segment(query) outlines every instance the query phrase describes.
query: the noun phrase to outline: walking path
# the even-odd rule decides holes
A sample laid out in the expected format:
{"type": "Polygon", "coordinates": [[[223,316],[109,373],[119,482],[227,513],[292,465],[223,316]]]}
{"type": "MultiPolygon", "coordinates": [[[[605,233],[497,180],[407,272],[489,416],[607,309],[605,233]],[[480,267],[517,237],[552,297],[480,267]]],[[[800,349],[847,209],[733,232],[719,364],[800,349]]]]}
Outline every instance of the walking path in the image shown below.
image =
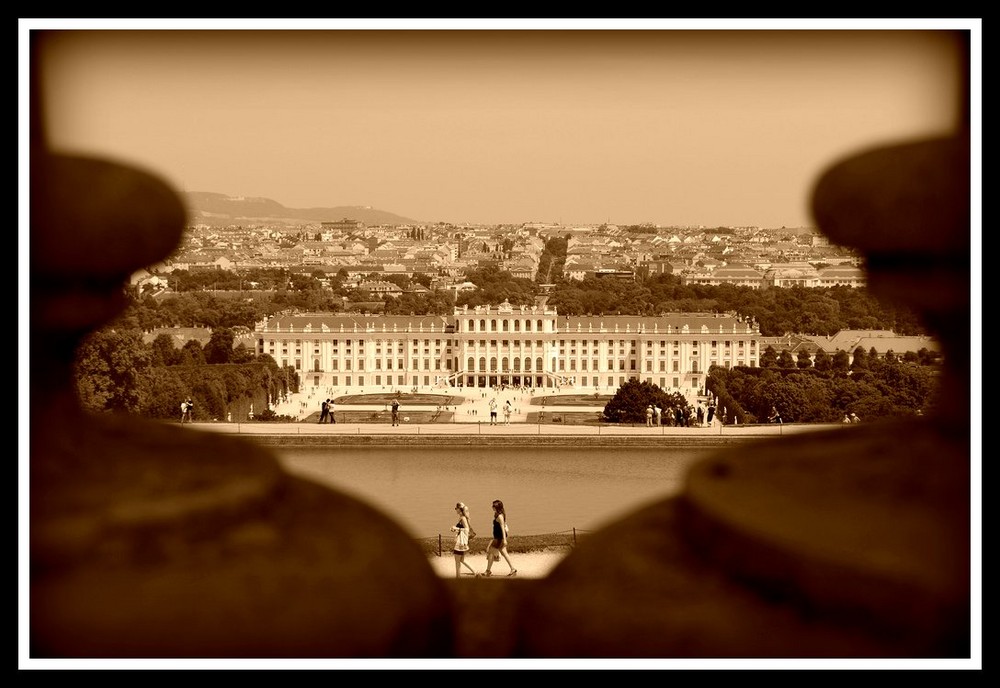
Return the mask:
{"type": "MultiPolygon", "coordinates": [[[[516,577],[520,579],[544,578],[557,564],[563,560],[570,550],[542,551],[509,554],[517,572],[516,577]]],[[[440,577],[455,578],[455,563],[453,554],[447,551],[440,556],[432,555],[429,559],[430,565],[440,577]]],[[[467,554],[464,560],[477,572],[481,574],[486,570],[486,557],[484,552],[476,554],[467,554]]],[[[491,580],[509,580],[509,568],[506,562],[502,560],[493,564],[491,580]]],[[[462,579],[473,578],[466,568],[462,567],[462,579]]]]}
{"type": "Polygon", "coordinates": [[[184,426],[223,433],[257,436],[298,436],[309,437],[362,435],[372,437],[463,436],[502,437],[634,437],[647,438],[664,437],[673,438],[732,439],[781,436],[850,426],[835,424],[734,425],[703,427],[653,427],[609,424],[600,426],[520,423],[492,426],[487,422],[468,422],[416,424],[403,422],[398,427],[387,423],[351,423],[319,424],[315,422],[231,422],[198,422],[184,426]]]}
{"type": "MultiPolygon", "coordinates": [[[[592,405],[540,405],[531,401],[554,399],[567,395],[593,395],[593,390],[569,387],[563,388],[536,388],[533,394],[531,388],[495,390],[484,388],[472,388],[438,387],[433,389],[420,388],[418,393],[453,398],[458,402],[446,408],[454,414],[454,423],[490,424],[490,400],[496,400],[497,424],[504,424],[503,406],[509,400],[513,408],[509,423],[525,423],[529,413],[599,413],[603,411],[607,399],[616,391],[600,391],[600,398],[595,398],[592,405]]],[[[362,392],[344,392],[335,388],[310,388],[305,391],[294,394],[287,400],[274,405],[274,411],[280,415],[286,415],[301,420],[319,411],[323,399],[365,394],[362,392]]],[[[337,402],[336,411],[388,411],[387,404],[382,403],[366,404],[345,404],[337,402]]],[[[433,405],[406,406],[404,395],[400,411],[401,419],[409,411],[435,409],[433,405]]],[[[366,390],[370,394],[391,394],[395,392],[395,388],[366,390]]]]}
{"type": "MultiPolygon", "coordinates": [[[[425,393],[453,397],[458,403],[442,408],[451,414],[450,422],[422,423],[410,421],[408,413],[433,410],[433,405],[406,405],[404,397],[399,426],[392,426],[386,414],[386,422],[344,423],[322,424],[301,420],[317,413],[325,394],[336,397],[328,390],[300,393],[275,407],[276,413],[300,419],[290,422],[201,422],[194,426],[225,433],[255,435],[327,435],[414,436],[418,435],[557,436],[721,437],[726,438],[784,435],[839,427],[839,424],[796,424],[722,425],[716,418],[712,423],[691,427],[657,426],[649,427],[642,424],[619,424],[583,425],[546,422],[527,422],[530,414],[544,413],[549,420],[562,414],[599,414],[604,410],[605,398],[595,399],[592,405],[531,404],[532,400],[547,399],[557,401],[560,394],[580,394],[574,390],[538,390],[534,395],[528,390],[503,390],[446,388],[425,393]],[[493,398],[497,403],[497,418],[495,424],[490,423],[490,402],[493,398]],[[513,409],[508,424],[504,419],[503,406],[509,399],[513,409]]],[[[389,413],[386,403],[362,404],[338,403],[334,411],[342,416],[344,412],[389,413]]]]}

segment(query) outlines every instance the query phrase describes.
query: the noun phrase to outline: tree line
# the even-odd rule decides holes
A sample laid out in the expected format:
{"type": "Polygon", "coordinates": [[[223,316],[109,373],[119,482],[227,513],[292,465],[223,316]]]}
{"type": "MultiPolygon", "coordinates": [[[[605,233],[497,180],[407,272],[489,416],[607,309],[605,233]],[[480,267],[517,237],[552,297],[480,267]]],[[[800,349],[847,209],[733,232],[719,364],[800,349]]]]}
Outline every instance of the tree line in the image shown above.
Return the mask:
{"type": "Polygon", "coordinates": [[[710,369],[705,390],[717,398],[719,409],[725,408],[729,418],[741,424],[766,422],[772,408],[776,409],[784,422],[817,423],[841,422],[847,414],[856,413],[861,419],[872,420],[923,414],[931,410],[936,402],[941,372],[940,358],[925,349],[899,358],[891,352],[881,358],[873,349],[867,352],[859,347],[850,358],[844,351],[829,357],[820,351],[813,366],[802,365],[802,359],[790,365],[792,357],[787,351],[775,356],[772,348],[769,358],[762,357],[762,366],[757,368],[737,367],[730,369],[714,366],[710,369]]]}
{"type": "MultiPolygon", "coordinates": [[[[787,349],[779,352],[769,345],[762,354],[760,367],[710,368],[703,393],[716,399],[718,417],[728,423],[751,424],[767,422],[773,408],[784,422],[811,423],[841,422],[845,416],[853,413],[869,421],[873,420],[922,414],[932,409],[939,389],[941,356],[926,349],[897,356],[891,351],[881,358],[874,348],[866,351],[861,346],[851,354],[840,350],[832,356],[821,350],[812,358],[804,353],[795,358],[787,349]]],[[[631,379],[620,387],[603,411],[605,421],[620,423],[642,423],[648,406],[661,407],[672,425],[674,412],[680,412],[686,422],[694,412],[682,394],[666,391],[649,382],[631,379]]]]}
{"type": "MultiPolygon", "coordinates": [[[[536,281],[514,277],[495,262],[486,262],[465,275],[478,289],[454,295],[446,290],[404,294],[398,297],[368,295],[346,285],[346,270],[330,276],[318,271],[310,275],[290,275],[280,270],[250,271],[241,276],[225,271],[188,273],[176,270],[170,277],[172,286],[181,292],[162,298],[144,297],[135,301],[127,316],[133,326],[147,330],[166,326],[252,327],[264,317],[286,311],[343,312],[347,303],[379,301],[385,314],[450,315],[455,307],[497,304],[506,300],[515,305],[533,303],[541,291],[536,281]],[[236,289],[252,282],[261,288],[254,291],[236,289]]],[[[583,280],[556,279],[546,301],[566,316],[635,315],[653,316],[666,313],[712,312],[733,313],[757,324],[763,336],[774,337],[794,334],[830,336],[844,329],[890,330],[902,336],[928,334],[925,325],[912,309],[883,302],[864,289],[843,286],[811,288],[801,287],[758,289],[728,285],[686,285],[676,275],[660,274],[633,282],[607,277],[589,277],[583,280]]],[[[552,239],[547,242],[538,274],[562,272],[560,260],[565,260],[565,240],[552,239]]],[[[430,276],[375,275],[371,277],[394,282],[405,290],[430,284],[430,276]]]]}
{"type": "Polygon", "coordinates": [[[253,408],[258,419],[267,420],[274,414],[268,410],[268,403],[298,391],[299,380],[295,370],[289,366],[281,369],[270,355],[257,355],[242,343],[233,346],[234,333],[226,327],[213,331],[210,341],[203,346],[193,338],[177,349],[169,335],[161,335],[147,344],[140,330],[110,327],[95,332],[85,339],[78,349],[75,365],[76,390],[82,407],[93,412],[122,412],[158,419],[180,419],[180,402],[189,398],[194,400],[194,420],[245,420],[253,408]]]}

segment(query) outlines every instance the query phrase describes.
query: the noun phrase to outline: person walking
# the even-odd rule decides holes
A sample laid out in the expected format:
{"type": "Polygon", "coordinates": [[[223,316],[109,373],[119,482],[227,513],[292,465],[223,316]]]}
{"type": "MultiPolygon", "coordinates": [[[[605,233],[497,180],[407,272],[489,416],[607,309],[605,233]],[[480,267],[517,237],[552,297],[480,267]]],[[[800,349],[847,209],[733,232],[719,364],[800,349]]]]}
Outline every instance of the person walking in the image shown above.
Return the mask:
{"type": "Polygon", "coordinates": [[[486,550],[487,559],[486,570],[483,575],[487,577],[492,577],[492,566],[494,561],[498,561],[500,556],[504,558],[510,569],[508,576],[516,576],[517,570],[512,563],[507,549],[509,532],[504,505],[501,500],[494,500],[492,504],[494,515],[492,529],[492,539],[486,550]]]}
{"type": "Polygon", "coordinates": [[[327,399],[322,401],[321,406],[321,411],[318,423],[322,424],[327,421],[329,414],[329,400],[327,399]]]}
{"type": "Polygon", "coordinates": [[[190,396],[182,404],[182,422],[193,423],[193,413],[194,403],[190,396]]]}
{"type": "Polygon", "coordinates": [[[707,414],[706,416],[708,425],[712,425],[713,419],[715,415],[716,408],[715,405],[710,403],[707,408],[707,414]]]}
{"type": "Polygon", "coordinates": [[[470,537],[474,536],[469,519],[469,509],[463,502],[458,502],[455,507],[458,517],[458,522],[451,529],[456,535],[453,551],[455,566],[455,574],[456,578],[460,577],[463,566],[469,570],[474,576],[479,577],[479,573],[472,568],[465,559],[467,553],[470,549],[470,537]]]}
{"type": "Polygon", "coordinates": [[[696,412],[697,424],[700,427],[704,425],[705,412],[703,408],[699,402],[696,412]]]}
{"type": "Polygon", "coordinates": [[[496,425],[497,421],[497,403],[495,398],[491,398],[489,403],[490,413],[490,425],[496,425]]]}
{"type": "Polygon", "coordinates": [[[503,412],[504,414],[504,425],[509,425],[512,411],[512,405],[510,401],[511,400],[507,400],[504,406],[503,412]]]}
{"type": "Polygon", "coordinates": [[[328,413],[329,421],[332,425],[336,423],[335,410],[335,404],[333,399],[328,399],[328,413]]]}
{"type": "Polygon", "coordinates": [[[399,422],[399,404],[397,399],[393,399],[391,406],[391,422],[392,426],[398,426],[399,422]]]}
{"type": "Polygon", "coordinates": [[[653,426],[662,426],[662,409],[658,405],[654,405],[653,410],[653,426]]]}
{"type": "Polygon", "coordinates": [[[651,427],[653,424],[653,417],[654,413],[652,405],[648,405],[645,411],[646,425],[647,427],[651,427]]]}

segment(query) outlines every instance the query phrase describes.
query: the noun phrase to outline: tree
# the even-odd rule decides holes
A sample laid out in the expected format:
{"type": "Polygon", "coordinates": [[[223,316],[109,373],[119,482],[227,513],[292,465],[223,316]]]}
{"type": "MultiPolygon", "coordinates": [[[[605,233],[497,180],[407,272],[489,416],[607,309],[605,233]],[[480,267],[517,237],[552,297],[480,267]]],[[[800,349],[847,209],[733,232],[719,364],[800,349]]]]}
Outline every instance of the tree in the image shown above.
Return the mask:
{"type": "Polygon", "coordinates": [[[834,354],[831,361],[831,369],[835,372],[845,373],[849,370],[850,360],[849,354],[845,350],[838,349],[834,354]]]}
{"type": "Polygon", "coordinates": [[[244,342],[240,342],[233,348],[232,355],[230,359],[231,363],[241,364],[248,363],[254,360],[255,354],[244,342]]]}
{"type": "Polygon", "coordinates": [[[204,365],[206,361],[203,349],[200,343],[196,340],[192,339],[187,342],[182,348],[179,363],[182,365],[204,365]]]}
{"type": "Polygon", "coordinates": [[[678,408],[690,410],[689,405],[683,395],[676,393],[667,393],[657,386],[645,381],[641,382],[635,379],[631,379],[621,385],[614,396],[605,407],[603,414],[607,421],[624,423],[635,422],[645,422],[645,412],[647,407],[651,405],[658,406],[662,409],[678,408]]]}
{"type": "Polygon", "coordinates": [[[853,359],[850,366],[852,371],[863,371],[867,369],[867,356],[865,350],[859,346],[853,351],[853,359]]]}
{"type": "Polygon", "coordinates": [[[796,366],[800,369],[804,369],[812,367],[813,363],[810,355],[808,351],[801,349],[798,353],[797,357],[796,366]]]}
{"type": "Polygon", "coordinates": [[[777,364],[778,368],[795,368],[795,362],[790,352],[786,349],[783,349],[778,357],[777,364]]]}
{"type": "Polygon", "coordinates": [[[765,368],[777,366],[777,353],[773,346],[768,345],[765,349],[761,356],[760,363],[760,367],[765,368]]]}
{"type": "Polygon", "coordinates": [[[232,357],[234,341],[234,334],[231,328],[224,327],[213,330],[208,343],[204,348],[205,361],[210,364],[222,364],[230,362],[232,357]]]}
{"type": "Polygon", "coordinates": [[[142,339],[141,332],[104,329],[92,334],[82,342],[77,353],[75,372],[78,393],[82,407],[94,411],[138,412],[148,388],[144,383],[144,377],[150,366],[150,354],[142,339]]]}
{"type": "Polygon", "coordinates": [[[821,348],[817,350],[814,359],[813,366],[817,371],[826,372],[831,370],[833,362],[829,354],[828,354],[821,348]]]}
{"type": "Polygon", "coordinates": [[[174,344],[174,340],[170,335],[164,334],[160,334],[149,344],[150,356],[150,363],[154,366],[164,366],[175,365],[179,360],[179,353],[174,344]]]}

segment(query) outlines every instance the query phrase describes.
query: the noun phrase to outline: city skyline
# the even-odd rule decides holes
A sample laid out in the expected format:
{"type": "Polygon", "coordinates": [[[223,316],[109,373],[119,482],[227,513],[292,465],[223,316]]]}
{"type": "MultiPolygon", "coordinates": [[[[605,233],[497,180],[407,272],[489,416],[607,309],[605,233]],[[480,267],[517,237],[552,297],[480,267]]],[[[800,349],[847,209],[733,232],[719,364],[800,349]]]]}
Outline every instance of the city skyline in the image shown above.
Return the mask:
{"type": "Polygon", "coordinates": [[[527,222],[789,227],[815,226],[808,208],[811,184],[824,167],[861,148],[909,138],[946,134],[954,123],[960,93],[952,34],[938,29],[878,30],[722,29],[517,29],[449,28],[383,29],[258,30],[254,28],[154,30],[104,27],[96,22],[50,36],[42,60],[50,142],[57,149],[112,157],[153,170],[181,190],[269,198],[289,208],[367,206],[424,222],[499,224],[527,222]]]}

